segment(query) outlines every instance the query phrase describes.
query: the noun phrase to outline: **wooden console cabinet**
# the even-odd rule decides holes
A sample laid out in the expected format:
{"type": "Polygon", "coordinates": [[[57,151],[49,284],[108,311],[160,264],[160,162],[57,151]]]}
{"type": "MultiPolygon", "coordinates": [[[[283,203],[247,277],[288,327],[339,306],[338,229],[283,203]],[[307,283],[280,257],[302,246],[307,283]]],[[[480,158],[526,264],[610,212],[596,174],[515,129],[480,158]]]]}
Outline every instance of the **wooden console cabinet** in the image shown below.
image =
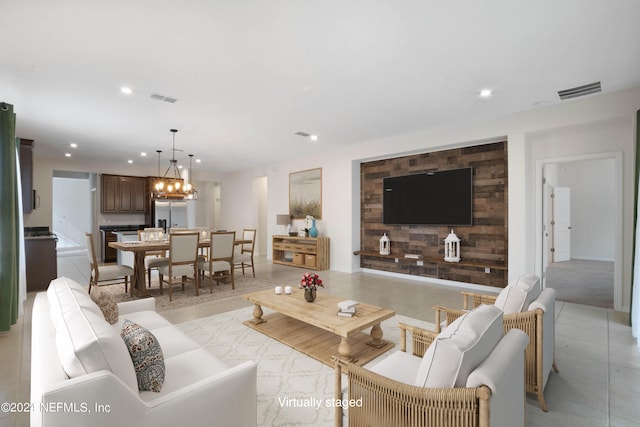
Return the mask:
{"type": "Polygon", "coordinates": [[[301,267],[312,270],[328,270],[330,267],[330,239],[327,237],[319,237],[315,238],[307,237],[294,237],[283,235],[272,235],[273,263],[292,266],[301,267]]]}

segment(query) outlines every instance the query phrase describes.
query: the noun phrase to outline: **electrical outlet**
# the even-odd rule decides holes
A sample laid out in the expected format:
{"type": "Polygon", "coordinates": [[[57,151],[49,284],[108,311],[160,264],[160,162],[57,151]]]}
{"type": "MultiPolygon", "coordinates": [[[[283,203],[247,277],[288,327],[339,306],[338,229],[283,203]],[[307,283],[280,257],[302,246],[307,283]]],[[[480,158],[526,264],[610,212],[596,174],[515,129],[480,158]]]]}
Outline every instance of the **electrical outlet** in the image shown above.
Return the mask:
{"type": "Polygon", "coordinates": [[[423,266],[424,264],[424,262],[422,261],[417,261],[417,266],[423,266]]]}
{"type": "Polygon", "coordinates": [[[491,272],[489,267],[485,267],[484,271],[485,271],[486,274],[489,274],[491,272]]]}

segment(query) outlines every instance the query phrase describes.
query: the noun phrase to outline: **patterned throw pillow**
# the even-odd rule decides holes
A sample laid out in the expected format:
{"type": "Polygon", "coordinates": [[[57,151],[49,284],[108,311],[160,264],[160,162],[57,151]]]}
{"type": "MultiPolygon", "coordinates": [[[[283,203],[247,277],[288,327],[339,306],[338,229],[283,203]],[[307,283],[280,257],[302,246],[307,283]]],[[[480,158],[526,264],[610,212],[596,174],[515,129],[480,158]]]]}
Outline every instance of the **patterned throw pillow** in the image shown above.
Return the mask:
{"type": "Polygon", "coordinates": [[[107,294],[105,293],[97,287],[94,287],[90,295],[91,298],[101,310],[105,320],[111,324],[117,323],[119,315],[117,303],[107,294]]]}
{"type": "Polygon", "coordinates": [[[164,382],[165,376],[165,368],[162,350],[157,339],[151,332],[139,325],[127,319],[123,323],[121,335],[131,356],[137,378],[139,390],[159,392],[164,382]]]}

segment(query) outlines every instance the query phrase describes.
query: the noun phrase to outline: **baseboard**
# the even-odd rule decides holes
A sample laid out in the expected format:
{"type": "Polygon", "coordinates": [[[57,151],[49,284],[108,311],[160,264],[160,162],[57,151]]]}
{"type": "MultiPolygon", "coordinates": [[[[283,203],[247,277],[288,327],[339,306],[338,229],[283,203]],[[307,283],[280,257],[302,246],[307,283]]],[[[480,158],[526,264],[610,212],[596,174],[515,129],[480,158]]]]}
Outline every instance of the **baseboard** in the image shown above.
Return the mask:
{"type": "Polygon", "coordinates": [[[451,287],[462,288],[480,292],[499,293],[502,288],[456,281],[420,276],[404,274],[372,269],[362,268],[359,272],[373,274],[408,280],[425,283],[441,285],[451,287]]]}
{"type": "Polygon", "coordinates": [[[614,262],[614,259],[601,258],[597,257],[572,257],[571,260],[584,261],[595,261],[610,262],[614,262]]]}

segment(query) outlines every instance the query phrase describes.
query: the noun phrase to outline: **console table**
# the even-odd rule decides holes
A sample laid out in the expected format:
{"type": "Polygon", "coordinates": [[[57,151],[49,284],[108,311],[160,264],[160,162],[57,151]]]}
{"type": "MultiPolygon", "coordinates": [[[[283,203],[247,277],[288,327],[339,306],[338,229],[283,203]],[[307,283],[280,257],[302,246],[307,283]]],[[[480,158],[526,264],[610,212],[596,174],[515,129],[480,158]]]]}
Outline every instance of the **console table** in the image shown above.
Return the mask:
{"type": "Polygon", "coordinates": [[[272,247],[273,263],[278,264],[301,267],[313,270],[328,270],[330,267],[330,239],[327,237],[316,237],[318,238],[278,235],[272,235],[272,247]]]}

